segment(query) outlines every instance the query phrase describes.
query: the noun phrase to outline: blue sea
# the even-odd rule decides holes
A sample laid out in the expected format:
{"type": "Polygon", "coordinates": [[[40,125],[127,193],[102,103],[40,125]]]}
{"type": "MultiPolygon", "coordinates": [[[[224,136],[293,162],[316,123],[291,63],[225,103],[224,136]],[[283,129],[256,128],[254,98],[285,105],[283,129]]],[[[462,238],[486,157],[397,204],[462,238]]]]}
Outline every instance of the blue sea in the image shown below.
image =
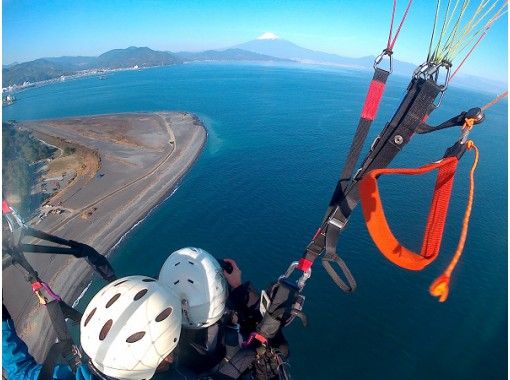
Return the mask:
{"type": "MultiPolygon", "coordinates": [[[[136,111],[176,110],[197,113],[209,131],[205,150],[173,195],[159,205],[117,245],[110,260],[120,276],[136,274],[155,275],[170,252],[185,246],[200,246],[218,257],[233,257],[242,269],[243,277],[261,290],[283,273],[291,261],[299,258],[322,218],[349,147],[372,73],[368,72],[293,65],[220,64],[193,64],[109,74],[106,80],[90,77],[23,91],[16,95],[17,103],[3,109],[3,120],[22,120],[136,111]]],[[[359,289],[349,296],[338,290],[318,264],[305,290],[305,310],[311,324],[304,329],[298,321],[284,331],[290,342],[292,372],[294,379],[504,379],[507,375],[507,295],[507,100],[488,109],[485,123],[475,128],[471,136],[480,148],[481,159],[476,175],[476,194],[465,252],[453,275],[449,300],[442,305],[428,294],[428,286],[444,270],[456,247],[468,191],[468,174],[474,155],[467,151],[459,166],[440,258],[421,273],[403,270],[386,261],[371,242],[359,209],[354,212],[337,248],[357,279],[359,289]]],[[[418,177],[384,177],[380,182],[388,218],[397,236],[410,248],[419,250],[435,177],[431,174],[418,177]]],[[[438,159],[459,136],[457,128],[413,138],[391,166],[415,167],[438,159]]],[[[481,106],[495,97],[495,92],[479,93],[452,87],[430,121],[436,124],[472,107],[481,106]]],[[[376,120],[369,135],[370,143],[397,107],[405,91],[409,78],[391,76],[376,120]]],[[[82,309],[103,283],[96,279],[78,307],[82,309]]]]}

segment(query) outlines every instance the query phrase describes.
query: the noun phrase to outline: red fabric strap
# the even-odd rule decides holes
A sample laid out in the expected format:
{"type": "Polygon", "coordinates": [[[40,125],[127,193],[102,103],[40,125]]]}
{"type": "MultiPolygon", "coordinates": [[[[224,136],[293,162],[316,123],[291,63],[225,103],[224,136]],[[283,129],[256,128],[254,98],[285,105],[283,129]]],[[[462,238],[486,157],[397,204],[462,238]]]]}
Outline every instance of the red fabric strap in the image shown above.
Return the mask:
{"type": "Polygon", "coordinates": [[[381,82],[376,80],[372,80],[370,84],[369,88],[362,111],[361,116],[364,119],[370,120],[374,120],[385,88],[385,84],[381,82]]]}
{"type": "Polygon", "coordinates": [[[362,209],[369,233],[377,247],[388,260],[401,267],[412,270],[421,270],[434,261],[438,254],[440,249],[453,183],[454,177],[458,162],[457,157],[449,157],[436,162],[414,169],[379,169],[373,170],[366,174],[360,182],[359,190],[362,209]],[[377,181],[378,176],[384,174],[393,174],[416,175],[426,173],[438,168],[438,175],[435,186],[427,223],[420,253],[416,253],[403,246],[394,235],[387,222],[379,192],[377,181]]]}
{"type": "Polygon", "coordinates": [[[32,291],[35,292],[41,289],[42,287],[43,289],[43,285],[39,282],[35,282],[33,283],[32,284],[32,291]]]}
{"type": "Polygon", "coordinates": [[[297,268],[298,269],[304,272],[306,272],[310,269],[313,264],[313,262],[312,261],[305,258],[301,258],[299,261],[297,268]]]}
{"type": "Polygon", "coordinates": [[[11,213],[11,210],[7,201],[5,200],[3,200],[2,203],[2,213],[5,214],[11,213]]]}

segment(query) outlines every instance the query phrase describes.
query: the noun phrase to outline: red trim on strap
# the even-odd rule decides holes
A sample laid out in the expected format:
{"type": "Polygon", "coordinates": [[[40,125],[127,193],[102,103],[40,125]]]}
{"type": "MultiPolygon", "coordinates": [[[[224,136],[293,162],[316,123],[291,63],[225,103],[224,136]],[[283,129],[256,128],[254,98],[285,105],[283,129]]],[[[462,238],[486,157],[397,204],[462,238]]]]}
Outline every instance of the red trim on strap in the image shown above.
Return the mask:
{"type": "Polygon", "coordinates": [[[12,212],[8,203],[6,200],[2,200],[2,212],[3,214],[7,214],[12,212]]]}
{"type": "Polygon", "coordinates": [[[321,232],[321,228],[319,227],[314,235],[312,239],[312,241],[314,241],[320,233],[321,232]]]}
{"type": "Polygon", "coordinates": [[[258,333],[254,333],[254,338],[264,345],[266,345],[268,342],[266,338],[262,335],[258,333]]]}
{"type": "Polygon", "coordinates": [[[313,263],[312,261],[305,258],[301,258],[299,261],[297,268],[298,269],[304,272],[306,272],[312,267],[313,263]]]}
{"type": "Polygon", "coordinates": [[[385,88],[385,84],[381,82],[376,80],[372,80],[370,84],[369,88],[362,111],[361,116],[364,119],[370,120],[374,120],[385,88]]]}
{"type": "Polygon", "coordinates": [[[32,291],[35,292],[41,289],[42,287],[43,289],[43,285],[39,282],[35,282],[33,283],[32,284],[32,291]]]}
{"type": "Polygon", "coordinates": [[[398,266],[411,270],[421,270],[436,259],[439,253],[453,184],[454,176],[458,162],[457,157],[449,157],[436,162],[414,169],[379,169],[373,170],[366,174],[360,182],[359,190],[362,209],[369,233],[377,247],[386,258],[398,266]],[[429,172],[435,169],[439,171],[436,182],[422,245],[420,253],[416,253],[403,246],[394,235],[387,222],[379,192],[377,181],[378,176],[384,174],[396,174],[415,175],[429,172]]]}

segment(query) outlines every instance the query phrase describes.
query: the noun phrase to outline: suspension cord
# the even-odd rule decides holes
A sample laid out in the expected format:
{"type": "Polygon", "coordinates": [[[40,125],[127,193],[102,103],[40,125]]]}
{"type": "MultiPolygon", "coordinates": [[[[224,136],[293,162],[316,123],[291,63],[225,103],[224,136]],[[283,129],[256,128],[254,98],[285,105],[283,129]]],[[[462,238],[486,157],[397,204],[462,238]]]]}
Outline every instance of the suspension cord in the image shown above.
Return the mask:
{"type": "MultiPolygon", "coordinates": [[[[507,12],[505,9],[507,5],[507,0],[505,3],[487,23],[484,28],[482,33],[474,44],[468,52],[464,57],[461,62],[453,73],[449,78],[449,82],[454,78],[457,73],[476,48],[485,37],[487,35],[488,31],[497,20],[507,12]]],[[[459,51],[464,49],[471,41],[465,43],[463,47],[459,49],[459,51]]],[[[475,37],[480,31],[476,32],[471,38],[471,39],[475,37]]],[[[493,8],[491,7],[486,13],[483,17],[493,8]]]]}
{"type": "Polygon", "coordinates": [[[508,96],[508,91],[505,91],[490,102],[485,105],[480,109],[483,111],[492,106],[500,101],[504,98],[508,96]]]}
{"type": "Polygon", "coordinates": [[[412,3],[413,0],[409,0],[403,16],[398,27],[394,37],[392,36],[393,32],[394,20],[396,9],[397,1],[395,0],[393,2],[393,7],[391,20],[389,36],[388,35],[387,50],[392,51],[405,20],[407,18],[408,12],[412,3]]]}
{"type": "Polygon", "coordinates": [[[436,28],[439,11],[440,5],[440,0],[438,0],[436,4],[436,9],[431,36],[429,46],[427,57],[427,61],[428,63],[431,59],[431,54],[432,46],[435,34],[435,30],[436,28]]]}
{"type": "Polygon", "coordinates": [[[447,62],[451,63],[458,55],[462,51],[475,41],[474,45],[470,50],[459,66],[459,69],[474,49],[485,36],[487,31],[494,23],[498,19],[507,12],[506,9],[508,4],[508,0],[485,0],[480,3],[463,26],[462,21],[466,15],[470,2],[469,0],[456,0],[452,8],[452,1],[448,0],[443,16],[443,21],[440,34],[436,43],[434,43],[436,29],[441,11],[440,0],[437,2],[432,34],[431,36],[427,58],[427,63],[438,65],[443,62],[447,62]],[[498,6],[502,1],[502,5],[498,8],[498,6]]]}

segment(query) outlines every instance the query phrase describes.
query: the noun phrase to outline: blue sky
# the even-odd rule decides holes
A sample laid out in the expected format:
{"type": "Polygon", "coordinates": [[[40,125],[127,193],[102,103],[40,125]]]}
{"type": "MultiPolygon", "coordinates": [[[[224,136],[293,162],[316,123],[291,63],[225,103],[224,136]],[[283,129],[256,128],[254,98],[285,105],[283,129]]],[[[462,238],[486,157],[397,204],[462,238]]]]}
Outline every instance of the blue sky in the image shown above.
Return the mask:
{"type": "MultiPolygon", "coordinates": [[[[111,49],[132,46],[147,46],[157,50],[190,51],[224,48],[253,39],[262,33],[270,31],[303,47],[354,57],[379,54],[386,42],[392,5],[392,0],[280,1],[223,1],[219,0],[183,1],[105,1],[87,0],[49,1],[3,0],[3,63],[21,62],[47,56],[78,55],[97,55],[111,49]]],[[[508,23],[506,14],[492,29],[461,71],[502,81],[507,81],[508,54],[508,23]]],[[[406,23],[394,51],[397,59],[418,64],[425,59],[433,21],[435,2],[431,0],[415,0],[406,23]]],[[[399,14],[403,13],[407,0],[398,0],[399,14]]]]}

